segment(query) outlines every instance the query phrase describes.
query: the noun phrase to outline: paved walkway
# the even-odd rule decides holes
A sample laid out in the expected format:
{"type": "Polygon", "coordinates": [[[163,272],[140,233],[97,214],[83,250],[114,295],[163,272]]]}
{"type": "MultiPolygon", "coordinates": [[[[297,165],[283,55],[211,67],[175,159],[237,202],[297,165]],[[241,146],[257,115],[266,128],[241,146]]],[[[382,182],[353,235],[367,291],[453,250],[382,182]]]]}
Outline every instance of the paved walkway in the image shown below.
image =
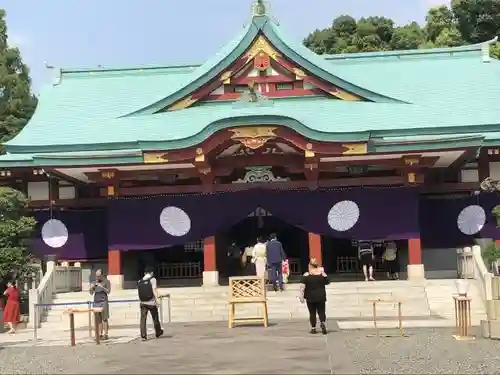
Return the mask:
{"type": "Polygon", "coordinates": [[[447,374],[451,373],[474,374],[496,373],[500,367],[500,342],[481,339],[471,342],[459,342],[452,339],[450,329],[427,329],[409,330],[406,338],[394,337],[388,338],[367,337],[371,332],[367,330],[359,331],[338,331],[334,322],[329,323],[334,331],[327,336],[308,334],[306,322],[281,322],[266,329],[261,327],[239,327],[229,330],[224,323],[192,324],[175,324],[166,327],[166,336],[158,340],[154,339],[144,342],[137,340],[117,345],[82,345],[75,347],[45,347],[37,346],[13,347],[8,344],[0,344],[0,373],[31,373],[44,374],[55,373],[94,374],[98,373],[115,374],[139,373],[192,374],[262,374],[279,373],[302,374],[373,374],[377,373],[436,374],[447,374]]]}

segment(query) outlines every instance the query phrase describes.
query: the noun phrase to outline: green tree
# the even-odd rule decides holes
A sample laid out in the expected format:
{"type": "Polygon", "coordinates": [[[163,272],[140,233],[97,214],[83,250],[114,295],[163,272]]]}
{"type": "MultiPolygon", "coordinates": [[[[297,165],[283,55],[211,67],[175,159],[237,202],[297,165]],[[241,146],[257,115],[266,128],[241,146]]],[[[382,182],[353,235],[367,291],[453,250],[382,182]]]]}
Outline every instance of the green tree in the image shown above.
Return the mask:
{"type": "Polygon", "coordinates": [[[396,50],[415,49],[419,48],[426,43],[426,38],[425,33],[422,29],[415,21],[409,24],[395,29],[391,39],[390,44],[391,49],[396,50]]]}
{"type": "Polygon", "coordinates": [[[8,40],[7,27],[5,19],[5,11],[0,8],[0,144],[12,138],[24,127],[31,117],[38,101],[31,91],[30,84],[29,69],[23,62],[21,58],[19,49],[8,45],[8,40]]]}
{"type": "Polygon", "coordinates": [[[33,262],[33,257],[28,248],[28,242],[35,227],[36,223],[35,218],[26,215],[28,204],[28,200],[24,194],[14,189],[6,187],[0,187],[0,280],[13,273],[19,276],[23,275],[31,271],[31,266],[33,262]]]}
{"type": "MultiPolygon", "coordinates": [[[[373,51],[444,47],[451,47],[474,43],[481,43],[492,39],[496,36],[500,36],[500,0],[452,0],[451,7],[443,5],[430,8],[426,18],[426,23],[423,28],[415,22],[396,27],[391,19],[383,17],[370,17],[362,18],[357,21],[348,15],[342,15],[334,20],[331,27],[320,30],[316,30],[303,41],[305,45],[318,54],[328,54],[373,51]]],[[[491,47],[491,55],[500,59],[500,48],[497,44],[491,47]]]]}
{"type": "Polygon", "coordinates": [[[452,0],[451,4],[451,8],[459,30],[465,42],[470,43],[480,43],[492,39],[500,34],[500,0],[452,0]]]}
{"type": "Polygon", "coordinates": [[[426,19],[426,24],[424,28],[428,40],[434,42],[435,42],[438,37],[444,30],[454,28],[455,24],[453,14],[450,8],[444,4],[440,6],[432,7],[428,12],[426,19]]]}

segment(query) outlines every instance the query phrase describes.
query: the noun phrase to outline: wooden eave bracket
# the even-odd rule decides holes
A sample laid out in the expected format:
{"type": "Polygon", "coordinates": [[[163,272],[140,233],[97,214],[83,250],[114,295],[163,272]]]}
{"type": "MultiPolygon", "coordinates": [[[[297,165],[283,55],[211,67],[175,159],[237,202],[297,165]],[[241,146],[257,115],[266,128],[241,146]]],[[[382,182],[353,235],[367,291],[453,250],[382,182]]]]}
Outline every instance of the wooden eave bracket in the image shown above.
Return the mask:
{"type": "Polygon", "coordinates": [[[117,195],[117,192],[119,184],[119,170],[117,169],[99,169],[100,176],[102,180],[106,184],[107,190],[107,194],[108,196],[112,196],[117,195]]]}
{"type": "Polygon", "coordinates": [[[319,159],[313,151],[309,150],[305,150],[304,154],[305,158],[304,163],[304,174],[308,182],[308,189],[314,190],[318,188],[319,178],[319,163],[320,163],[319,159]]]}
{"type": "Polygon", "coordinates": [[[202,148],[197,148],[195,157],[194,164],[199,174],[200,179],[202,183],[204,192],[213,192],[213,186],[215,179],[215,175],[206,155],[204,153],[202,148]]]}

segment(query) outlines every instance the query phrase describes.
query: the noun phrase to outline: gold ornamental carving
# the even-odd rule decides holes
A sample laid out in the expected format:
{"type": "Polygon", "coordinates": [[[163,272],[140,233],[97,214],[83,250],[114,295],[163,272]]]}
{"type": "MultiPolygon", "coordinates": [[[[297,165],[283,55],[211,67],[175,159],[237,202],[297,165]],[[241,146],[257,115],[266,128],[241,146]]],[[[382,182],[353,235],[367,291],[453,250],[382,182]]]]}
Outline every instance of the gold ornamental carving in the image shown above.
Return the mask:
{"type": "Polygon", "coordinates": [[[416,156],[405,156],[403,157],[405,165],[408,166],[412,166],[419,165],[420,163],[420,156],[418,155],[414,155],[416,156]]]}
{"type": "Polygon", "coordinates": [[[262,52],[266,54],[275,61],[279,57],[281,57],[281,55],[270,43],[264,36],[260,35],[253,43],[249,50],[246,52],[245,56],[247,60],[247,63],[256,57],[260,53],[262,52]]]}
{"type": "Polygon", "coordinates": [[[346,101],[360,101],[363,99],[362,98],[353,94],[349,93],[346,91],[339,89],[334,89],[336,90],[329,91],[329,94],[338,98],[339,99],[346,101]]]}
{"type": "Polygon", "coordinates": [[[277,127],[243,127],[239,128],[234,128],[229,130],[234,133],[230,138],[240,142],[246,147],[250,149],[257,149],[261,147],[268,141],[276,137],[275,131],[277,127]]]}
{"type": "Polygon", "coordinates": [[[313,158],[315,157],[315,153],[314,152],[309,150],[305,150],[305,158],[313,158]]]}
{"type": "Polygon", "coordinates": [[[102,170],[101,173],[101,177],[105,179],[114,179],[115,177],[115,171],[106,170],[102,170]]]}
{"type": "Polygon", "coordinates": [[[229,84],[231,83],[231,79],[233,72],[231,71],[226,71],[220,75],[220,80],[222,83],[223,84],[229,84]]]}
{"type": "Polygon", "coordinates": [[[344,149],[344,150],[341,155],[363,155],[368,153],[367,147],[367,143],[356,143],[352,144],[341,144],[344,149]]]}
{"type": "Polygon", "coordinates": [[[297,80],[302,80],[306,77],[306,73],[301,69],[297,68],[295,68],[294,67],[293,72],[295,75],[297,80]]]}
{"type": "Polygon", "coordinates": [[[169,107],[168,106],[168,111],[173,111],[187,108],[188,107],[195,103],[198,100],[193,98],[192,99],[192,95],[189,95],[189,96],[173,104],[169,107]]]}
{"type": "Polygon", "coordinates": [[[156,152],[146,153],[147,152],[143,153],[143,160],[145,164],[150,164],[167,163],[168,161],[168,157],[167,153],[163,152],[156,152]]]}

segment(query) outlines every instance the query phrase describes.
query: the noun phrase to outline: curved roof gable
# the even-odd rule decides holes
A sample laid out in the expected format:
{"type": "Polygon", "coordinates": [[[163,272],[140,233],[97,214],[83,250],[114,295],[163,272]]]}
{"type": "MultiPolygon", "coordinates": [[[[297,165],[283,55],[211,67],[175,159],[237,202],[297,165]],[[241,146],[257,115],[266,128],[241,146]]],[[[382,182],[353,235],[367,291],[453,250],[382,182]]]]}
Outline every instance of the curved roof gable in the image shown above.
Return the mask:
{"type": "Polygon", "coordinates": [[[162,99],[126,115],[150,114],[160,111],[180,101],[187,101],[189,106],[190,95],[220,75],[248,51],[259,36],[263,36],[282,54],[288,59],[319,78],[333,85],[367,100],[375,102],[404,102],[399,100],[356,85],[335,75],[333,66],[323,58],[317,55],[299,43],[290,42],[277,25],[265,14],[263,15],[254,15],[251,21],[236,38],[225,46],[213,57],[187,76],[182,85],[162,99]]]}

